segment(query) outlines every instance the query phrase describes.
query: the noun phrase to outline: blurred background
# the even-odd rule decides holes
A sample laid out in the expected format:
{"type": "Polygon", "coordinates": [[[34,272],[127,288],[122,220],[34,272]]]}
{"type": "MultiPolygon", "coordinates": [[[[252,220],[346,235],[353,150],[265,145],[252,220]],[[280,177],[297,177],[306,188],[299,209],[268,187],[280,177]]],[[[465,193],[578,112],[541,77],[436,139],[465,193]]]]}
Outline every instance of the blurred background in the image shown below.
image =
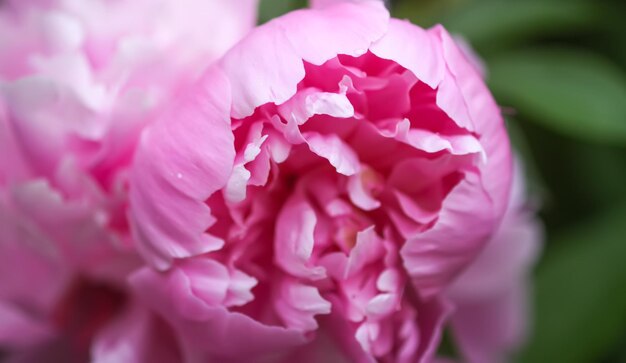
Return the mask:
{"type": "MultiPolygon", "coordinates": [[[[397,0],[388,2],[394,17],[406,18],[423,27],[441,23],[453,34],[463,37],[484,61],[487,72],[487,82],[505,113],[511,138],[526,167],[530,192],[541,206],[540,213],[548,236],[543,253],[534,274],[534,320],[529,342],[515,360],[520,363],[626,363],[626,1],[570,0],[397,0]]],[[[304,0],[262,0],[261,22],[305,5],[304,0]]]]}

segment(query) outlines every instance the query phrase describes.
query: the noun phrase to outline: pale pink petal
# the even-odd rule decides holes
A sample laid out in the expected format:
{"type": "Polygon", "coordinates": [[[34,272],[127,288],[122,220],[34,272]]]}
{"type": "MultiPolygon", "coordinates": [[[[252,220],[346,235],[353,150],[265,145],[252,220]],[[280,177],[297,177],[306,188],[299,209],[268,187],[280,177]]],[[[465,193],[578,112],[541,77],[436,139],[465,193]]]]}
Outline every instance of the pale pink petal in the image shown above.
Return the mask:
{"type": "Polygon", "coordinates": [[[454,155],[463,155],[475,153],[485,153],[478,139],[474,136],[470,134],[456,135],[443,135],[429,130],[417,129],[411,129],[409,120],[405,119],[400,121],[394,120],[390,120],[389,125],[396,128],[391,130],[384,129],[380,130],[381,136],[392,138],[412,146],[417,149],[430,153],[436,153],[444,150],[454,155]]]}
{"type": "Polygon", "coordinates": [[[286,202],[277,218],[274,245],[276,262],[280,267],[294,276],[317,279],[322,278],[325,273],[324,268],[312,265],[310,260],[314,245],[314,232],[317,221],[316,212],[301,194],[296,194],[286,202]]]}
{"type": "Polygon", "coordinates": [[[190,287],[194,295],[208,305],[220,305],[225,300],[229,284],[229,276],[227,268],[218,262],[207,258],[192,258],[180,262],[179,267],[180,271],[185,274],[189,281],[190,287]]]}
{"type": "Polygon", "coordinates": [[[233,102],[231,114],[234,118],[243,118],[252,114],[255,108],[269,102],[281,105],[296,93],[297,85],[305,76],[303,61],[319,65],[339,54],[361,55],[365,53],[372,42],[382,36],[386,28],[389,14],[381,3],[368,1],[366,5],[360,6],[348,3],[344,3],[318,10],[305,10],[295,11],[259,27],[225,55],[220,64],[231,81],[233,89],[233,102]],[[255,63],[252,67],[248,64],[251,60],[255,63]]]}
{"type": "Polygon", "coordinates": [[[375,172],[371,169],[362,167],[360,173],[350,176],[347,183],[348,192],[351,202],[361,209],[369,211],[379,208],[381,204],[371,193],[370,188],[382,187],[381,183],[375,172]]]}
{"type": "Polygon", "coordinates": [[[447,64],[463,97],[473,123],[479,132],[479,139],[487,156],[488,161],[482,171],[482,183],[492,196],[495,211],[499,214],[503,212],[507,205],[513,165],[509,142],[500,110],[480,75],[471,62],[467,60],[463,53],[456,45],[453,40],[443,27],[439,26],[429,30],[430,34],[439,38],[443,44],[444,55],[447,64]]]}
{"type": "Polygon", "coordinates": [[[438,294],[453,278],[457,276],[466,265],[473,260],[481,249],[492,232],[498,217],[493,211],[491,198],[484,190],[476,174],[468,172],[462,182],[453,189],[444,201],[437,221],[432,228],[409,239],[401,250],[404,265],[422,297],[428,298],[438,294]]]}
{"type": "Polygon", "coordinates": [[[363,55],[375,40],[381,37],[386,30],[389,19],[389,14],[381,1],[364,1],[356,5],[349,2],[340,2],[335,5],[318,10],[314,9],[306,11],[296,11],[280,19],[280,23],[284,27],[287,36],[298,55],[305,61],[316,65],[320,65],[339,54],[345,54],[355,56],[363,55]]]}
{"type": "Polygon", "coordinates": [[[390,19],[388,30],[383,37],[375,42],[370,49],[371,52],[381,58],[395,61],[400,65],[409,70],[421,81],[425,83],[432,89],[436,89],[443,79],[446,66],[443,57],[441,49],[441,43],[429,37],[426,31],[406,21],[395,19],[390,19]]]}
{"type": "Polygon", "coordinates": [[[142,254],[157,268],[166,268],[173,258],[180,258],[203,253],[220,248],[223,243],[204,233],[211,223],[210,209],[203,203],[212,193],[225,186],[231,172],[234,158],[233,134],[230,130],[228,113],[229,97],[222,89],[228,89],[228,81],[217,71],[208,74],[165,115],[144,133],[135,160],[131,181],[130,201],[134,211],[133,226],[142,254]],[[165,225],[161,220],[169,220],[165,225]]]}
{"type": "Polygon", "coordinates": [[[384,255],[383,240],[377,235],[373,225],[364,230],[358,232],[356,238],[356,242],[349,254],[344,278],[348,278],[359,272],[366,264],[373,262],[379,259],[384,255]]]}
{"type": "Polygon", "coordinates": [[[360,171],[360,165],[357,154],[340,138],[334,134],[328,135],[324,135],[313,132],[308,132],[303,135],[312,152],[327,160],[336,169],[338,173],[348,176],[354,175],[360,171]]]}
{"type": "Polygon", "coordinates": [[[284,322],[286,327],[306,332],[315,330],[318,326],[315,316],[321,314],[328,314],[331,310],[331,304],[322,298],[317,288],[313,286],[303,284],[294,279],[285,279],[277,283],[278,294],[275,303],[277,313],[284,322]]]}
{"type": "Polygon", "coordinates": [[[347,97],[343,94],[324,92],[311,88],[300,91],[290,99],[278,107],[278,112],[285,120],[294,121],[298,125],[302,125],[310,118],[315,115],[327,115],[339,118],[346,118],[354,116],[354,109],[347,97]]]}

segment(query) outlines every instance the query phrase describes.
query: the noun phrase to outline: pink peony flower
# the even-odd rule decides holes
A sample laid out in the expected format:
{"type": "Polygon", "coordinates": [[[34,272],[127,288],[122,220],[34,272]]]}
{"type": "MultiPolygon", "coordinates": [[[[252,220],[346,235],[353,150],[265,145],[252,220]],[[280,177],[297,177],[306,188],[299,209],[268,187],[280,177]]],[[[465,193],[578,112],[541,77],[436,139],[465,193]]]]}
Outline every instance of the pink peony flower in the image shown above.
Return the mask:
{"type": "Polygon", "coordinates": [[[440,296],[456,276],[473,261],[497,227],[507,205],[512,172],[509,144],[499,110],[480,76],[440,25],[427,31],[404,21],[390,18],[382,3],[369,1],[333,4],[322,1],[317,8],[292,12],[256,29],[235,46],[144,133],[132,169],[130,197],[133,229],[141,253],[150,265],[132,276],[132,284],[145,302],[162,314],[185,345],[185,351],[196,359],[226,362],[324,361],[373,362],[429,362],[433,358],[449,308],[440,296]]]}
{"type": "Polygon", "coordinates": [[[506,361],[507,353],[520,347],[524,340],[528,319],[527,295],[528,273],[537,257],[543,236],[541,226],[527,202],[523,171],[517,164],[509,204],[501,224],[477,259],[460,276],[450,287],[447,294],[455,306],[455,310],[451,317],[451,328],[460,352],[468,363],[494,363],[506,361]]]}
{"type": "Polygon", "coordinates": [[[255,24],[256,0],[219,2],[196,0],[144,0],[122,1],[48,0],[34,1],[6,0],[0,7],[0,351],[7,351],[10,359],[18,361],[84,361],[89,355],[95,362],[176,361],[177,340],[168,336],[169,328],[155,329],[166,324],[137,301],[127,287],[128,273],[141,265],[126,220],[128,171],[140,132],[171,100],[180,88],[192,82],[206,65],[221,55],[255,24]]]}

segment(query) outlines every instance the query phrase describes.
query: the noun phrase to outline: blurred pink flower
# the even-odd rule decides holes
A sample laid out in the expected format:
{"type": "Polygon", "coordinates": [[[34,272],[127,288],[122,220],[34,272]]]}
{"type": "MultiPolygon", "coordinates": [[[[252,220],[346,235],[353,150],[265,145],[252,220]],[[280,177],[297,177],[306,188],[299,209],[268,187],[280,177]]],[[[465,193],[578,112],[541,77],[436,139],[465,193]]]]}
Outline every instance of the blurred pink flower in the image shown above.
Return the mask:
{"type": "Polygon", "coordinates": [[[431,362],[438,344],[444,319],[450,310],[440,296],[457,275],[474,260],[498,225],[507,205],[512,173],[509,143],[499,110],[481,78],[442,26],[426,30],[390,17],[380,1],[328,5],[292,12],[256,29],[235,46],[143,134],[132,170],[130,196],[133,230],[143,257],[157,270],[146,267],[132,277],[132,283],[144,301],[162,314],[185,344],[187,353],[198,358],[227,362],[320,361],[319,353],[350,362],[431,362]]]}
{"type": "MultiPolygon", "coordinates": [[[[180,88],[194,81],[204,68],[222,54],[255,24],[256,0],[219,2],[198,0],[136,0],[130,1],[78,0],[7,1],[3,2],[0,8],[0,349],[10,352],[8,359],[19,361],[81,361],[89,353],[96,362],[154,361],[153,353],[162,361],[172,361],[169,354],[160,354],[155,344],[168,329],[152,329],[163,322],[135,301],[127,289],[128,273],[142,264],[136,253],[126,220],[128,171],[141,130],[168,104],[180,88]]],[[[168,344],[176,346],[176,339],[168,339],[168,344]]]]}
{"type": "Polygon", "coordinates": [[[496,363],[506,361],[506,355],[520,346],[524,340],[528,322],[528,295],[527,288],[530,270],[537,257],[543,237],[541,225],[534,215],[534,208],[528,205],[528,198],[525,191],[524,175],[521,167],[516,165],[509,205],[500,226],[476,260],[460,276],[450,287],[448,295],[455,308],[451,318],[452,333],[466,363],[496,363]]]}

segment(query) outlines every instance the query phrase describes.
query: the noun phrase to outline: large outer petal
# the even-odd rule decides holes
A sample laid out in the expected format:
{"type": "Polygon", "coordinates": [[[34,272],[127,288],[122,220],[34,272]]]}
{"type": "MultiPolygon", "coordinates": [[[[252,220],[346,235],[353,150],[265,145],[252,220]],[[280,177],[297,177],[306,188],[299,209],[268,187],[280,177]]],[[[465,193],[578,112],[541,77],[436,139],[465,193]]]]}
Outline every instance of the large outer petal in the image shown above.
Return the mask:
{"type": "Polygon", "coordinates": [[[443,57],[446,65],[444,74],[438,89],[437,104],[441,108],[462,127],[477,133],[486,155],[486,160],[478,166],[477,170],[468,171],[465,177],[450,193],[444,201],[438,220],[432,228],[410,239],[401,250],[405,266],[422,297],[431,297],[443,288],[474,259],[498,225],[506,208],[511,182],[512,168],[510,146],[500,111],[479,74],[454,43],[452,39],[442,27],[436,27],[428,31],[428,36],[442,44],[443,57]]]}
{"type": "Polygon", "coordinates": [[[455,305],[456,309],[451,319],[453,332],[461,352],[469,363],[485,363],[502,361],[505,354],[518,347],[522,343],[526,331],[528,298],[526,288],[529,271],[537,256],[542,238],[542,228],[533,215],[534,211],[526,206],[526,196],[522,170],[519,166],[516,170],[509,206],[500,227],[474,262],[453,282],[447,294],[455,305]]]}
{"type": "Polygon", "coordinates": [[[258,28],[239,43],[222,58],[220,64],[231,81],[233,94],[232,117],[241,118],[251,115],[255,108],[269,102],[280,104],[286,101],[296,93],[296,87],[305,75],[303,61],[319,65],[339,54],[358,55],[364,54],[372,43],[383,35],[387,26],[389,15],[383,4],[377,1],[369,1],[361,5],[343,3],[321,9],[312,9],[295,11],[274,20],[258,28]]]}
{"type": "Polygon", "coordinates": [[[185,343],[185,354],[196,358],[205,357],[203,361],[211,358],[221,362],[239,362],[262,361],[263,356],[285,352],[291,348],[306,343],[306,338],[300,331],[265,325],[243,314],[229,311],[221,305],[209,305],[196,296],[192,291],[189,278],[181,271],[175,269],[167,273],[160,273],[145,267],[131,277],[131,283],[142,300],[156,311],[164,316],[185,343]]]}
{"type": "Polygon", "coordinates": [[[500,294],[491,297],[480,302],[470,302],[464,305],[459,305],[451,319],[451,328],[459,350],[467,363],[497,363],[505,361],[508,354],[522,343],[525,336],[527,325],[527,290],[524,282],[515,281],[510,288],[500,294]]]}
{"type": "Polygon", "coordinates": [[[212,222],[211,209],[203,202],[212,194],[225,186],[232,170],[235,156],[233,135],[231,131],[229,114],[230,96],[228,81],[215,67],[196,84],[159,120],[148,128],[141,139],[131,175],[130,201],[132,210],[132,224],[140,252],[154,266],[161,269],[168,267],[173,259],[192,256],[220,248],[223,243],[205,232],[212,222]]]}

